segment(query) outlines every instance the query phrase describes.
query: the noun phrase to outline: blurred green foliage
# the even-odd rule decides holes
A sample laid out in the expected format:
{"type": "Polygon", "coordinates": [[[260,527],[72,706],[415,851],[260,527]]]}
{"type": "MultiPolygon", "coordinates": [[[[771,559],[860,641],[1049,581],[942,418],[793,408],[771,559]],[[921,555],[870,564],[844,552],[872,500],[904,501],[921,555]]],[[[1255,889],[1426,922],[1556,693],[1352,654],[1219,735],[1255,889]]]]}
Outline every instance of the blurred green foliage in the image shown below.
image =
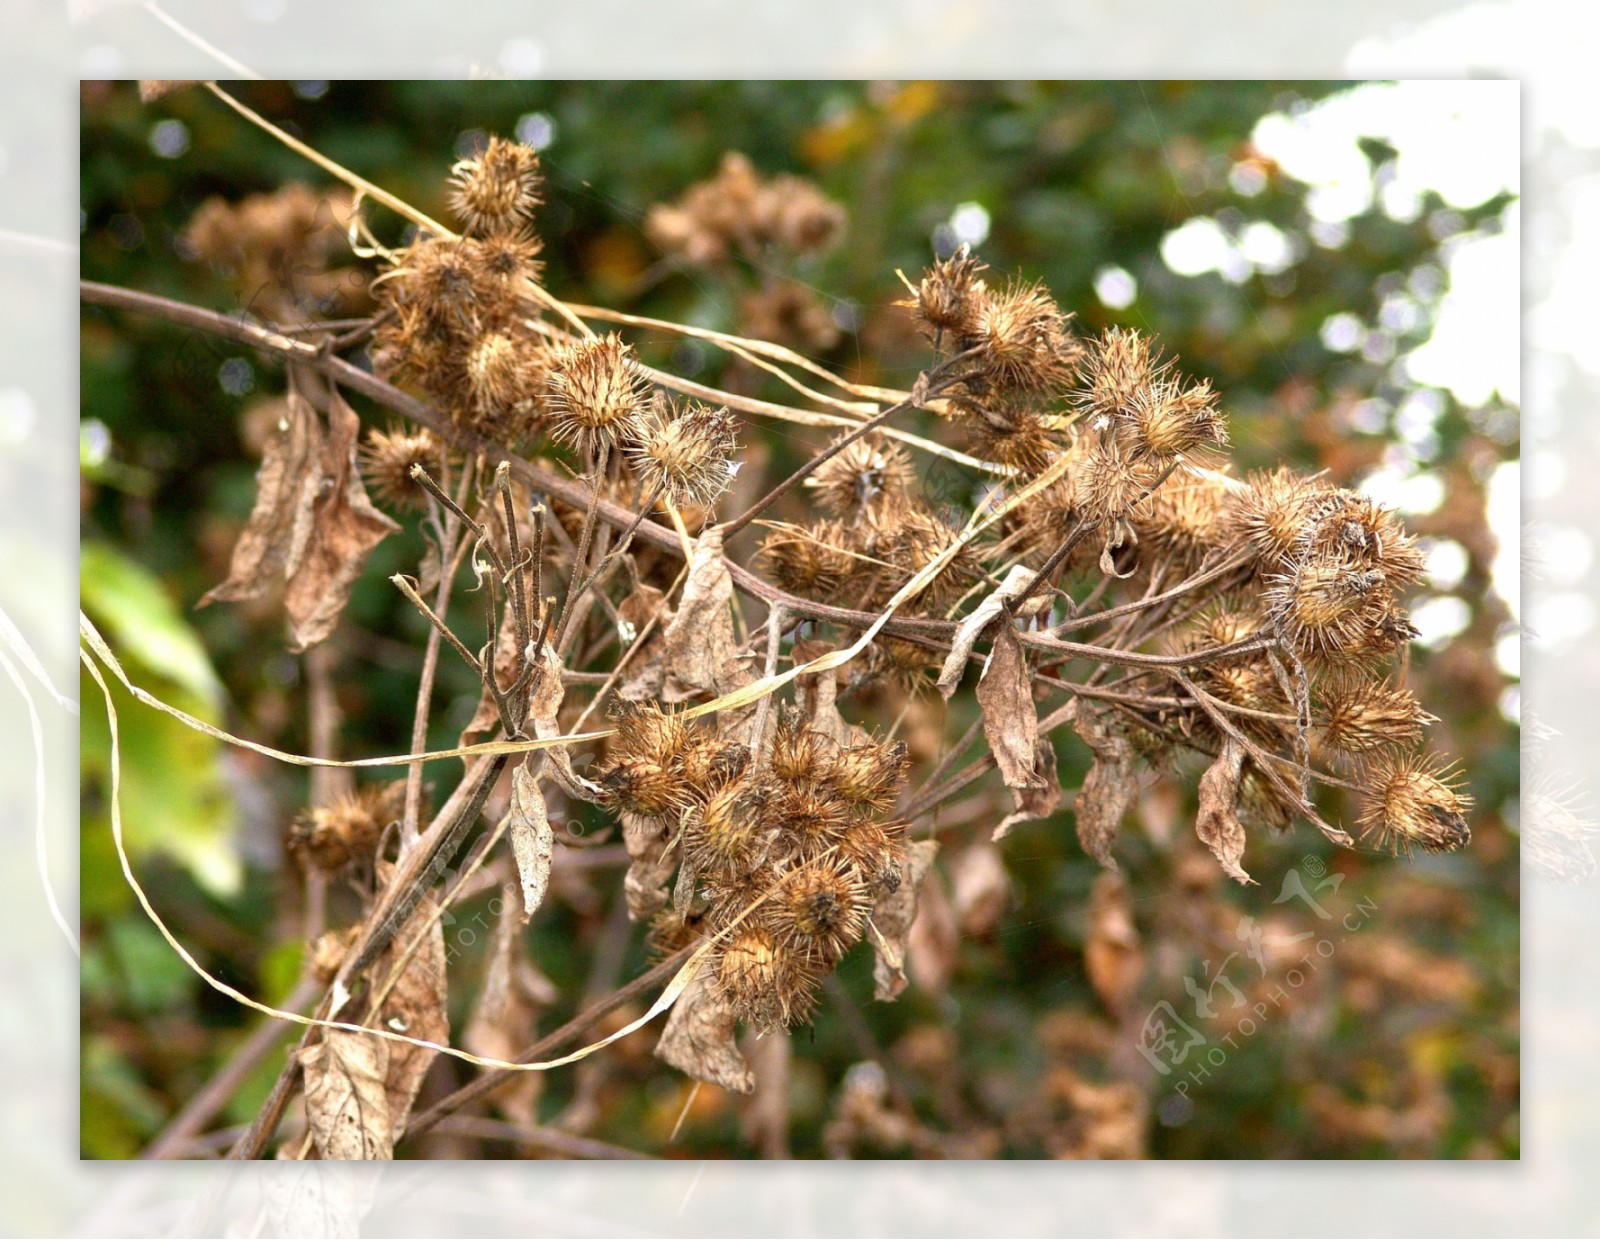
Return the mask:
{"type": "MultiPolygon", "coordinates": [[[[1269,111],[1298,112],[1342,88],[1336,83],[414,82],[254,84],[240,94],[295,135],[441,219],[448,167],[487,133],[520,134],[542,144],[548,196],[539,216],[549,286],[567,299],[738,331],[740,295],[772,279],[796,279],[817,293],[841,333],[822,361],[861,381],[909,384],[927,355],[893,302],[942,244],[961,204],[981,205],[989,226],[978,250],[995,271],[1044,280],[1086,333],[1116,322],[1149,331],[1224,395],[1240,470],[1288,461],[1352,482],[1383,458],[1403,384],[1382,356],[1330,351],[1319,332],[1334,313],[1376,326],[1382,299],[1423,271],[1424,313],[1388,341],[1399,354],[1426,338],[1444,288],[1441,241],[1495,225],[1503,200],[1461,212],[1432,197],[1407,221],[1373,207],[1319,240],[1302,185],[1252,151],[1251,128],[1269,111]],[[792,268],[684,271],[662,264],[642,229],[645,211],[712,173],[728,150],[744,151],[762,174],[804,174],[850,211],[845,245],[792,268]],[[1163,237],[1194,216],[1212,216],[1229,235],[1264,220],[1288,237],[1298,258],[1279,274],[1177,276],[1161,259],[1163,237]],[[1131,274],[1138,295],[1113,309],[1094,290],[1108,267],[1131,274]],[[1351,407],[1377,397],[1378,419],[1352,423],[1351,407]]],[[[1517,843],[1500,816],[1517,791],[1517,737],[1498,709],[1504,681],[1489,658],[1505,612],[1489,594],[1484,552],[1472,547],[1460,587],[1473,619],[1459,638],[1413,657],[1423,700],[1445,716],[1443,744],[1464,759],[1480,806],[1470,851],[1414,863],[1334,851],[1307,829],[1250,845],[1261,888],[1195,890],[1181,855],[1132,831],[1127,861],[1137,925],[1152,959],[1147,1000],[1183,1001],[1182,977],[1201,968],[1193,917],[1265,913],[1284,873],[1309,857],[1379,906],[1370,935],[1395,935],[1393,958],[1350,973],[1305,1020],[1272,1022],[1185,1109],[1155,1082],[1146,1148],[1157,1157],[1516,1156],[1517,843]],[[1440,959],[1468,972],[1454,993],[1408,991],[1407,972],[1440,959]],[[1361,1107],[1402,1119],[1360,1128],[1361,1107]]],[[[273,745],[305,751],[302,667],[283,650],[281,619],[267,610],[191,607],[218,580],[253,495],[252,415],[283,381],[270,362],[145,318],[86,309],[82,337],[82,417],[110,445],[86,468],[84,603],[137,678],[167,699],[273,745]]],[[[868,956],[858,951],[839,972],[880,1046],[892,1049],[920,1118],[937,1128],[997,1126],[1006,1157],[1060,1152],[1050,1140],[1003,1123],[1060,1070],[1060,1041],[1041,1033],[1097,1006],[1083,966],[1095,865],[1078,850],[1068,811],[1020,830],[1004,847],[1014,898],[998,927],[962,938],[947,991],[872,1005],[868,956]],[[947,1035],[959,1068],[918,1073],[947,1035]]],[[[235,812],[215,744],[122,698],[125,810],[133,841],[164,840],[179,864],[151,862],[159,903],[208,963],[253,993],[282,996],[295,968],[278,934],[299,899],[276,834],[307,795],[302,775],[250,766],[250,813],[235,812]]],[[[105,833],[105,730],[87,693],[84,723],[84,1154],[133,1155],[220,1064],[250,1027],[237,1010],[186,978],[126,897],[105,833]]],[[[183,225],[211,194],[233,199],[323,175],[198,90],[143,108],[129,83],[83,85],[82,274],[231,311],[251,296],[179,252],[183,225]]],[[[417,564],[422,540],[412,530],[381,545],[346,614],[339,701],[348,753],[398,752],[408,746],[421,625],[384,580],[417,564]]],[[[831,999],[795,1043],[791,1138],[797,1155],[814,1155],[845,1069],[862,1055],[861,1027],[831,999]]],[[[631,1038],[611,1057],[596,1136],[661,1151],[686,1094],[631,1038]]],[[[1516,456],[1515,419],[1439,394],[1433,469],[1463,494],[1462,538],[1493,463],[1516,456]]],[[[607,931],[606,907],[552,902],[528,932],[532,955],[570,1003],[589,979],[588,947],[607,931]]],[[[686,1156],[747,1154],[732,1107],[707,1103],[669,1153],[686,1156]]],[[[477,702],[470,675],[445,662],[430,743],[451,744],[477,702]]],[[[651,360],[713,380],[724,361],[697,345],[646,331],[633,337],[651,360]]],[[[772,424],[751,431],[751,447],[782,463],[810,441],[772,424]]],[[[559,1072],[547,1082],[540,1115],[554,1118],[583,1086],[559,1072]]],[[[228,1120],[244,1122],[273,1077],[267,1070],[234,1100],[228,1120]]],[[[1087,765],[1080,745],[1058,741],[1068,789],[1087,765]]],[[[373,210],[378,238],[401,242],[402,222],[373,210]]],[[[1365,145],[1375,178],[1394,152],[1365,145]]],[[[625,944],[627,969],[644,960],[637,934],[625,944]]],[[[443,762],[427,769],[437,790],[453,776],[443,762]]],[[[453,1027],[468,1017],[467,995],[454,995],[453,1027]]]]}

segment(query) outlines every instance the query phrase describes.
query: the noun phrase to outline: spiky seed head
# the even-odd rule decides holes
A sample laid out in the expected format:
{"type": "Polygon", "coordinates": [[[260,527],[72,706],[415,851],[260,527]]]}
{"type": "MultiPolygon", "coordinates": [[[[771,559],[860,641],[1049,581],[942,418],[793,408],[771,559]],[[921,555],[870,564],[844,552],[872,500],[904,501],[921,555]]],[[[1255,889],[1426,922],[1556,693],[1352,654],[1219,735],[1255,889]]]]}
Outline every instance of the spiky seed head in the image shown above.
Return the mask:
{"type": "Polygon", "coordinates": [[[1425,724],[1432,721],[1411,691],[1397,684],[1355,677],[1345,677],[1333,681],[1324,696],[1316,715],[1317,737],[1329,751],[1357,757],[1397,748],[1410,748],[1420,741],[1425,724]]]}
{"type": "Polygon", "coordinates": [[[1472,805],[1472,798],[1460,790],[1461,774],[1442,759],[1424,750],[1406,755],[1385,755],[1369,766],[1363,779],[1365,798],[1358,820],[1362,838],[1394,853],[1421,848],[1427,851],[1452,851],[1470,842],[1470,831],[1465,817],[1472,805]]]}
{"type": "Polygon", "coordinates": [[[910,299],[896,304],[910,308],[932,336],[948,336],[957,339],[975,335],[986,289],[981,274],[988,268],[963,245],[955,254],[934,264],[915,288],[910,299]]]}
{"type": "Polygon", "coordinates": [[[433,474],[438,474],[441,460],[439,445],[432,433],[425,428],[411,429],[395,426],[387,430],[370,429],[364,437],[359,453],[359,462],[366,485],[379,502],[397,510],[418,511],[425,507],[426,494],[411,477],[411,469],[417,465],[433,474]]]}
{"type": "Polygon", "coordinates": [[[870,895],[891,892],[899,887],[904,854],[904,823],[898,823],[887,826],[873,820],[859,818],[851,824],[838,844],[838,859],[853,870],[870,895]]]}
{"type": "Polygon", "coordinates": [[[669,767],[680,760],[694,742],[695,734],[689,722],[679,713],[664,710],[654,701],[634,702],[619,699],[612,711],[614,733],[610,751],[617,757],[641,759],[669,767]]]}
{"type": "Polygon", "coordinates": [[[482,152],[475,158],[461,160],[452,168],[450,205],[473,233],[484,235],[518,230],[524,227],[540,201],[540,171],[537,150],[524,144],[492,136],[482,152]]]}
{"type": "Polygon", "coordinates": [[[736,742],[723,740],[696,731],[691,734],[689,743],[682,753],[680,767],[687,782],[710,796],[738,780],[745,774],[750,762],[750,752],[748,746],[736,742]]]}
{"type": "MultiPolygon", "coordinates": [[[[296,817],[289,828],[288,845],[290,851],[302,856],[316,868],[326,873],[337,871],[354,860],[371,857],[384,828],[397,815],[399,806],[393,786],[372,785],[337,797],[330,805],[312,807],[296,817]]],[[[403,782],[399,787],[403,796],[403,782]]]]}
{"type": "Polygon", "coordinates": [[[490,413],[512,409],[532,396],[539,375],[524,343],[504,332],[490,332],[476,341],[467,356],[466,371],[468,386],[475,404],[480,410],[490,413]]]}
{"type": "Polygon", "coordinates": [[[633,431],[634,424],[644,410],[647,384],[631,347],[613,333],[600,338],[577,342],[559,349],[551,358],[545,397],[555,437],[587,453],[608,447],[633,431]]]}
{"type": "Polygon", "coordinates": [[[704,807],[689,819],[685,828],[685,858],[696,873],[718,882],[736,882],[747,877],[762,863],[771,831],[764,817],[771,793],[765,786],[741,782],[730,785],[711,795],[704,807]]]}
{"type": "Polygon", "coordinates": [[[805,481],[820,509],[847,520],[854,520],[869,511],[900,499],[908,494],[915,481],[914,467],[905,449],[886,437],[873,432],[850,443],[816,469],[805,481]]]}
{"type": "Polygon", "coordinates": [[[758,924],[737,930],[721,949],[716,975],[736,1014],[759,1033],[775,1031],[803,1021],[813,1008],[818,977],[815,969],[800,953],[781,951],[770,929],[758,924]]]}
{"type": "Polygon", "coordinates": [[[1225,422],[1216,405],[1216,397],[1208,381],[1186,386],[1169,377],[1147,383],[1134,394],[1115,418],[1116,433],[1127,443],[1130,458],[1151,460],[1162,466],[1177,459],[1195,463],[1215,463],[1228,440],[1225,422]]]}
{"type": "Polygon", "coordinates": [[[1369,642],[1391,596],[1376,570],[1358,569],[1345,560],[1322,560],[1296,563],[1287,572],[1272,577],[1266,595],[1273,616],[1296,651],[1306,657],[1337,658],[1368,655],[1369,642]]]}
{"type": "Polygon", "coordinates": [[[981,349],[977,362],[990,381],[1001,389],[1019,392],[1044,393],[1057,391],[1072,379],[1082,349],[1066,329],[1068,320],[1041,284],[1013,283],[1003,294],[987,293],[980,300],[975,331],[962,345],[981,349]]]}
{"type": "Polygon", "coordinates": [[[600,774],[598,782],[607,803],[618,810],[645,818],[673,818],[694,804],[694,791],[674,769],[659,762],[645,759],[623,759],[610,765],[600,774]]]}
{"type": "Polygon", "coordinates": [[[644,485],[646,495],[662,495],[678,507],[712,504],[728,488],[733,478],[732,457],[737,448],[737,419],[725,408],[714,408],[698,403],[682,404],[663,398],[652,401],[647,412],[628,426],[624,446],[629,462],[644,485]]]}
{"type": "Polygon", "coordinates": [[[1081,515],[1097,524],[1108,525],[1129,520],[1148,521],[1152,501],[1145,494],[1155,483],[1158,476],[1147,464],[1133,460],[1113,440],[1106,440],[1085,455],[1072,475],[1074,482],[1073,505],[1081,515]]]}
{"type": "Polygon", "coordinates": [[[1135,330],[1111,326],[1086,349],[1082,365],[1083,382],[1073,395],[1079,409],[1108,425],[1114,418],[1131,414],[1136,404],[1155,382],[1164,378],[1171,367],[1150,338],[1135,330]]]}
{"type": "Polygon", "coordinates": [[[1269,572],[1278,570],[1299,547],[1320,501],[1327,492],[1326,485],[1299,476],[1287,468],[1248,475],[1246,489],[1235,494],[1231,504],[1231,523],[1234,535],[1247,545],[1261,568],[1269,572]]]}
{"type": "Polygon", "coordinates": [[[774,731],[769,761],[773,775],[789,784],[802,785],[812,783],[824,775],[831,763],[833,746],[829,738],[807,724],[796,708],[783,708],[774,731]]]}
{"type": "Polygon", "coordinates": [[[1298,554],[1311,559],[1343,558],[1363,567],[1380,571],[1392,586],[1398,589],[1418,583],[1424,574],[1424,558],[1413,537],[1407,532],[1395,512],[1365,496],[1342,489],[1320,492],[1297,547],[1298,554]]]}
{"type": "Polygon", "coordinates": [[[1148,506],[1148,515],[1138,522],[1139,537],[1182,563],[1195,565],[1210,552],[1226,545],[1232,534],[1228,509],[1233,492],[1224,479],[1214,474],[1193,474],[1179,470],[1152,493],[1148,506]]]}
{"type": "Polygon", "coordinates": [[[807,527],[785,523],[773,523],[760,548],[759,557],[769,567],[775,581],[786,591],[820,601],[835,598],[846,582],[870,567],[852,550],[852,538],[839,521],[827,521],[807,527]]]}
{"type": "Polygon", "coordinates": [[[844,801],[860,814],[882,813],[892,809],[904,784],[909,760],[905,741],[867,742],[842,748],[835,754],[828,778],[832,787],[844,801]]]}
{"type": "Polygon", "coordinates": [[[860,939],[871,904],[867,890],[851,866],[836,864],[832,858],[803,864],[783,873],[778,892],[770,904],[772,911],[770,922],[781,948],[798,952],[828,967],[835,963],[860,939]]]}
{"type": "Polygon", "coordinates": [[[542,241],[529,230],[495,232],[482,238],[479,243],[485,271],[489,277],[512,290],[518,290],[525,281],[537,281],[541,278],[543,267],[538,257],[542,250],[542,241]]]}
{"type": "Polygon", "coordinates": [[[799,787],[783,784],[776,789],[770,807],[771,820],[778,830],[777,846],[786,855],[803,859],[817,856],[838,841],[848,828],[851,816],[847,806],[827,789],[816,787],[799,787]]]}
{"type": "Polygon", "coordinates": [[[1039,413],[1024,409],[1006,413],[975,417],[971,421],[972,451],[974,455],[1011,468],[1026,478],[1043,472],[1064,448],[1060,434],[1051,428],[1039,413]]]}

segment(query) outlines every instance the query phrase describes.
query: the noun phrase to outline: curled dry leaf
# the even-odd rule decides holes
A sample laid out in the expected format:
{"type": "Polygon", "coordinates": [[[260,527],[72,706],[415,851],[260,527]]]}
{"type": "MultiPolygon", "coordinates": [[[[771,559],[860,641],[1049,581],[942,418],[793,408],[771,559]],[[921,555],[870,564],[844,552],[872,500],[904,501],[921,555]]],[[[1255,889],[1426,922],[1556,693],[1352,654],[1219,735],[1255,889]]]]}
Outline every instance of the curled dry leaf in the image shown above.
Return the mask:
{"type": "Polygon", "coordinates": [[[753,1074],[737,1047],[735,1039],[736,1016],[708,969],[701,967],[674,1004],[654,1053],[659,1058],[693,1078],[743,1094],[752,1093],[755,1084],[753,1074]]]}
{"type": "Polygon", "coordinates": [[[905,962],[909,936],[917,914],[918,895],[939,848],[936,840],[919,840],[909,845],[901,867],[901,881],[895,890],[884,895],[878,900],[871,917],[875,955],[874,968],[875,998],[880,1001],[894,1001],[906,987],[905,962]]]}
{"type": "MultiPolygon", "coordinates": [[[[672,704],[704,695],[721,696],[748,685],[754,678],[736,640],[732,622],[733,584],[722,555],[722,534],[714,525],[697,540],[680,604],[663,637],[664,677],[662,699],[672,704]]],[[[717,713],[719,733],[732,739],[746,741],[754,706],[717,713]]]]}
{"type": "Polygon", "coordinates": [[[995,841],[1002,839],[1016,826],[1021,823],[1048,817],[1060,807],[1062,796],[1054,748],[1048,738],[1041,736],[1036,741],[1033,769],[1041,782],[1038,787],[1019,787],[1012,790],[1015,810],[999,823],[991,837],[995,841]]]}
{"type": "Polygon", "coordinates": [[[1120,825],[1138,790],[1132,747],[1128,739],[1105,725],[1093,712],[1079,715],[1075,723],[1076,732],[1096,756],[1075,798],[1074,809],[1078,838],[1085,851],[1107,869],[1115,871],[1117,867],[1112,852],[1120,825]]]}
{"type": "Polygon", "coordinates": [[[1244,885],[1253,882],[1240,864],[1245,845],[1245,831],[1236,811],[1245,750],[1232,738],[1225,738],[1216,759],[1200,778],[1196,829],[1200,839],[1209,847],[1227,874],[1244,885]]]}
{"type": "Polygon", "coordinates": [[[623,813],[622,835],[631,862],[624,878],[624,892],[630,918],[635,921],[646,921],[667,904],[668,898],[667,884],[675,866],[666,857],[669,840],[667,826],[661,820],[623,813]]]}
{"type": "MultiPolygon", "coordinates": [[[[382,1001],[377,1017],[371,1023],[403,1035],[443,1045],[449,1042],[447,959],[439,908],[433,898],[425,896],[370,970],[372,984],[381,988],[398,968],[398,975],[382,1001]]],[[[430,1048],[396,1041],[389,1044],[386,1088],[394,1140],[401,1136],[426,1073],[438,1053],[430,1048]]]]}
{"type": "Polygon", "coordinates": [[[521,920],[525,925],[542,903],[548,886],[553,851],[554,837],[538,781],[525,760],[513,769],[510,804],[507,811],[508,830],[522,893],[523,911],[521,920]]]}
{"type": "Polygon", "coordinates": [[[930,872],[918,895],[916,916],[907,939],[906,960],[911,977],[926,993],[942,997],[946,992],[956,965],[960,935],[955,912],[942,882],[930,872]]]}
{"type": "Polygon", "coordinates": [[[1040,789],[1046,781],[1035,769],[1039,732],[1031,679],[1017,629],[1008,623],[999,628],[976,692],[986,738],[1006,786],[1015,789],[1040,789]]]}
{"type": "Polygon", "coordinates": [[[318,1152],[326,1160],[392,1160],[394,1136],[385,1084],[390,1068],[390,1041],[344,1029],[325,1028],[322,1041],[301,1051],[307,1121],[318,1152]]]}
{"type": "MultiPolygon", "coordinates": [[[[1033,583],[1037,573],[1021,565],[1015,565],[997,588],[982,600],[976,608],[958,624],[952,639],[952,648],[944,663],[937,681],[937,687],[946,701],[952,696],[961,680],[975,644],[982,634],[1001,614],[1009,603],[1022,595],[1033,583]]],[[[1030,606],[1048,601],[1042,597],[1030,602],[1030,606]]]]}
{"type": "MultiPolygon", "coordinates": [[[[537,655],[537,667],[532,682],[529,709],[529,719],[535,738],[546,741],[564,734],[558,718],[564,695],[561,660],[556,650],[548,643],[542,643],[537,655]]],[[[555,781],[569,797],[591,803],[600,803],[601,791],[597,785],[577,774],[573,769],[568,745],[558,745],[542,750],[545,761],[555,781]]]]}
{"type": "Polygon", "coordinates": [[[1144,961],[1140,938],[1133,917],[1127,884],[1120,873],[1108,872],[1098,876],[1091,890],[1089,909],[1089,931],[1085,949],[1086,972],[1095,992],[1114,1015],[1124,1015],[1143,975],[1144,961]]]}
{"type": "Polygon", "coordinates": [[[299,393],[289,395],[286,417],[264,451],[255,507],[234,549],[228,579],[202,597],[201,604],[255,598],[282,581],[292,649],[299,652],[325,639],[333,630],[372,549],[399,525],[370,504],[355,460],[360,419],[334,388],[329,393],[329,425],[325,436],[316,413],[299,393]]]}

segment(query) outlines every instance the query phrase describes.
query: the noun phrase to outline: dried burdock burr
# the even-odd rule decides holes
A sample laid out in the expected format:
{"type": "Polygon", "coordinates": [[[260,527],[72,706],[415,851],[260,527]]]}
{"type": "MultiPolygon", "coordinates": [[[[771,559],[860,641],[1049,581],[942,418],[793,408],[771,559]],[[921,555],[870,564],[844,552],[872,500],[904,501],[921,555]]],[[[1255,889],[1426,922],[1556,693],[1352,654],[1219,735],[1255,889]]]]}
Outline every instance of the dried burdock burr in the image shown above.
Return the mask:
{"type": "Polygon", "coordinates": [[[624,450],[647,495],[663,496],[679,507],[713,504],[728,488],[733,478],[732,458],[737,448],[737,419],[725,408],[715,408],[697,403],[681,404],[659,396],[625,431],[624,450]]]}
{"type": "Polygon", "coordinates": [[[450,182],[450,205],[473,234],[488,234],[512,232],[525,226],[539,202],[541,178],[537,151],[533,147],[497,137],[490,137],[483,151],[477,157],[460,160],[452,170],[450,182]]]}
{"type": "Polygon", "coordinates": [[[1385,755],[1372,762],[1363,779],[1365,801],[1357,820],[1362,837],[1393,853],[1421,848],[1426,851],[1452,851],[1470,842],[1470,833],[1465,817],[1473,798],[1460,790],[1461,775],[1447,761],[1425,750],[1405,755],[1385,755]]]}
{"type": "Polygon", "coordinates": [[[645,410],[647,384],[630,346],[614,334],[565,346],[552,355],[544,393],[554,437],[573,444],[586,454],[609,448],[621,439],[637,435],[636,422],[645,410]]]}
{"type": "Polygon", "coordinates": [[[359,461],[364,480],[373,496],[381,503],[399,511],[421,511],[426,505],[426,492],[412,479],[411,468],[419,466],[431,475],[438,473],[442,455],[438,441],[428,429],[408,429],[402,426],[394,426],[386,430],[371,429],[366,433],[359,451],[359,461]]]}
{"type": "Polygon", "coordinates": [[[1316,734],[1320,744],[1332,753],[1359,758],[1385,750],[1408,749],[1420,741],[1425,725],[1433,721],[1409,689],[1392,683],[1353,676],[1335,677],[1323,693],[1315,715],[1316,734]]]}
{"type": "Polygon", "coordinates": [[[916,481],[913,465],[906,449],[886,437],[873,433],[854,440],[817,468],[805,481],[818,506],[826,512],[852,523],[909,495],[916,481]]]}
{"type": "Polygon", "coordinates": [[[987,290],[981,274],[988,268],[963,245],[950,257],[935,263],[916,286],[907,285],[913,297],[895,304],[910,308],[932,339],[963,339],[977,334],[981,310],[987,290]]]}

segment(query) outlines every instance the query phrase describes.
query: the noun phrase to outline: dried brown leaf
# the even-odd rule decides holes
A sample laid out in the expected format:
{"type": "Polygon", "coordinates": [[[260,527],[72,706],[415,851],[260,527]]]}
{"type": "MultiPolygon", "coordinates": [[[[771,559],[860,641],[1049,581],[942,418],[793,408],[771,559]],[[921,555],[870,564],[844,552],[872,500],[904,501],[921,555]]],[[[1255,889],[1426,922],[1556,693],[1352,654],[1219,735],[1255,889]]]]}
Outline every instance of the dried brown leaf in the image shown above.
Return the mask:
{"type": "Polygon", "coordinates": [[[735,1039],[736,1016],[708,969],[701,968],[673,1006],[654,1053],[665,1062],[695,1079],[748,1095],[755,1089],[754,1076],[738,1049],[735,1039]]]}
{"type": "Polygon", "coordinates": [[[1041,786],[1016,788],[1012,790],[1015,810],[999,823],[991,837],[995,841],[1002,839],[1016,826],[1022,823],[1048,817],[1061,806],[1062,796],[1054,748],[1048,738],[1041,736],[1036,743],[1033,769],[1039,778],[1041,786]]]}
{"type": "Polygon", "coordinates": [[[945,995],[956,966],[960,934],[955,911],[941,881],[931,874],[919,892],[916,915],[907,939],[906,961],[911,978],[926,992],[937,997],[945,995]]]}
{"type": "MultiPolygon", "coordinates": [[[[733,585],[722,555],[722,534],[714,525],[695,542],[690,568],[679,607],[665,633],[663,643],[664,676],[662,700],[669,703],[682,702],[702,695],[721,696],[748,685],[754,677],[735,637],[732,620],[733,585]]],[[[718,712],[718,732],[733,739],[747,740],[753,705],[733,711],[718,712]]]]}
{"type": "Polygon", "coordinates": [[[1237,812],[1237,801],[1245,752],[1233,738],[1226,738],[1216,759],[1200,779],[1196,829],[1200,839],[1208,846],[1227,874],[1243,884],[1254,882],[1240,864],[1245,845],[1245,831],[1237,812]]]}
{"type": "Polygon", "coordinates": [[[975,644],[984,632],[1001,614],[1008,603],[1022,595],[1033,583],[1036,573],[1020,565],[1014,565],[999,587],[985,597],[973,611],[958,624],[952,639],[952,648],[944,663],[937,681],[937,686],[946,701],[952,696],[961,680],[975,644]]]}
{"type": "MultiPolygon", "coordinates": [[[[515,1060],[535,1039],[538,1013],[556,998],[553,987],[520,953],[522,919],[510,915],[515,894],[509,886],[502,891],[503,912],[498,921],[480,995],[462,1037],[462,1045],[471,1053],[488,1058],[515,1060]]],[[[522,1123],[534,1123],[543,1077],[542,1073],[516,1073],[487,1096],[506,1118],[522,1123]]]]}
{"type": "Polygon", "coordinates": [[[523,908],[521,920],[525,925],[543,902],[548,886],[555,836],[548,818],[544,798],[527,760],[513,769],[511,798],[507,813],[507,827],[521,888],[523,908]]]}
{"type": "Polygon", "coordinates": [[[322,479],[305,550],[289,573],[284,602],[290,618],[291,648],[298,652],[325,639],[334,628],[372,549],[385,537],[400,528],[397,522],[371,505],[357,463],[356,450],[360,429],[359,417],[334,388],[329,393],[329,428],[322,452],[322,479]]]}
{"type": "Polygon", "coordinates": [[[201,598],[200,604],[255,598],[281,582],[290,625],[291,650],[300,651],[326,638],[332,631],[373,546],[400,526],[369,503],[355,458],[360,419],[336,391],[330,391],[330,416],[326,435],[314,410],[297,392],[289,395],[286,416],[264,450],[255,507],[233,551],[228,578],[201,598]]]}
{"type": "Polygon", "coordinates": [[[1046,781],[1035,771],[1038,727],[1031,679],[1019,635],[1013,626],[1007,624],[999,628],[976,692],[986,738],[1007,788],[1041,789],[1046,781]]]}
{"type": "Polygon", "coordinates": [[[1098,716],[1091,712],[1080,715],[1075,721],[1076,732],[1096,756],[1073,802],[1077,833],[1081,845],[1088,854],[1109,870],[1118,869],[1112,853],[1121,822],[1138,792],[1134,751],[1126,737],[1105,725],[1098,716]]]}
{"type": "Polygon", "coordinates": [[[875,999],[887,1002],[895,1000],[906,987],[905,963],[909,936],[917,915],[918,895],[940,846],[936,840],[921,840],[909,844],[901,868],[901,879],[896,889],[879,898],[871,917],[875,955],[874,967],[875,999]]]}
{"type": "MultiPolygon", "coordinates": [[[[538,653],[538,665],[532,681],[529,708],[529,719],[535,739],[547,740],[564,735],[558,717],[564,697],[563,668],[558,652],[548,643],[542,643],[538,653]]],[[[559,745],[542,750],[547,766],[555,782],[570,798],[597,804],[602,800],[600,787],[574,772],[568,745],[559,745]]]]}
{"type": "Polygon", "coordinates": [[[630,858],[630,865],[624,879],[624,892],[630,918],[635,921],[647,920],[667,904],[668,898],[667,884],[675,867],[666,857],[668,838],[667,826],[661,820],[624,813],[622,817],[622,836],[630,858]]]}
{"type": "Polygon", "coordinates": [[[324,1040],[301,1051],[307,1121],[318,1152],[326,1160],[388,1160],[393,1158],[394,1135],[385,1084],[390,1067],[390,1041],[366,1034],[331,1028],[324,1030],[324,1040]]]}
{"type": "Polygon", "coordinates": [[[258,597],[295,570],[310,533],[310,519],[320,486],[323,433],[321,422],[307,400],[292,391],[285,402],[285,413],[274,434],[267,440],[257,478],[257,494],[254,508],[235,545],[227,578],[200,598],[199,607],[218,601],[241,601],[258,597]]]}
{"type": "Polygon", "coordinates": [[[1114,1015],[1124,1015],[1144,972],[1144,958],[1126,883],[1120,873],[1108,872],[1098,876],[1091,890],[1089,909],[1090,925],[1085,950],[1086,971],[1093,989],[1114,1015]]]}
{"type": "MultiPolygon", "coordinates": [[[[432,897],[424,897],[371,969],[370,978],[381,987],[398,967],[401,971],[383,999],[374,1024],[409,1037],[447,1045],[449,1040],[447,958],[439,909],[432,897]]],[[[390,1044],[386,1082],[388,1109],[395,1140],[402,1135],[423,1079],[438,1052],[426,1047],[397,1042],[390,1044]]]]}

